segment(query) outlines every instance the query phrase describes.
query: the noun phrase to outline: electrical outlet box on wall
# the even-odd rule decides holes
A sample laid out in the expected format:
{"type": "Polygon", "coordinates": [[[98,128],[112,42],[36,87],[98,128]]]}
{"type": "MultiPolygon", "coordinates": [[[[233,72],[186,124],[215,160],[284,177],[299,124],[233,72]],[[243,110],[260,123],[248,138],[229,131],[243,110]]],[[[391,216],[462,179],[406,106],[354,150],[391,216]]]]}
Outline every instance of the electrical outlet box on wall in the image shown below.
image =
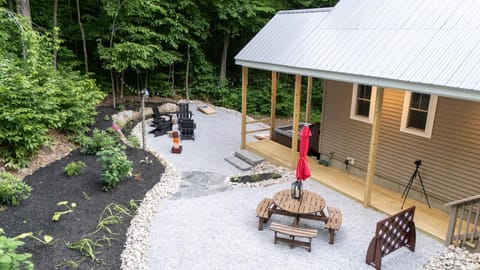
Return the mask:
{"type": "Polygon", "coordinates": [[[350,165],[354,165],[354,158],[346,156],[348,157],[346,158],[349,164],[350,165]]]}

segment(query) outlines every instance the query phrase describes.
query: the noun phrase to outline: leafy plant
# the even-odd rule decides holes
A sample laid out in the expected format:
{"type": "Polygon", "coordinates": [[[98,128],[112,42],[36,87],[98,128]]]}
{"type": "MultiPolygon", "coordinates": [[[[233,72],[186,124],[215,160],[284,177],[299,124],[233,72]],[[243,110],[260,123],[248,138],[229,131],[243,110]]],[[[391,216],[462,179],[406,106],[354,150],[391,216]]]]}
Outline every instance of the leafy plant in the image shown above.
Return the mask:
{"type": "Polygon", "coordinates": [[[67,210],[62,211],[58,211],[54,212],[54,214],[52,218],[52,220],[56,222],[59,221],[60,217],[63,215],[68,214],[73,212],[76,207],[77,206],[75,202],[70,203],[70,206],[68,201],[62,201],[57,203],[57,206],[62,206],[67,210]]]}
{"type": "Polygon", "coordinates": [[[130,144],[134,147],[136,148],[140,148],[141,147],[140,142],[137,136],[135,136],[131,134],[129,135],[128,135],[127,139],[130,144]]]}
{"type": "Polygon", "coordinates": [[[86,200],[90,200],[90,197],[89,196],[86,192],[82,191],[82,198],[86,200]]]}
{"type": "Polygon", "coordinates": [[[65,166],[64,171],[68,176],[72,176],[80,174],[86,166],[85,162],[81,161],[77,161],[79,162],[72,162],[65,166]]]}
{"type": "Polygon", "coordinates": [[[97,261],[96,254],[99,254],[93,249],[96,247],[103,247],[103,245],[99,243],[101,240],[94,241],[91,239],[87,238],[83,238],[78,241],[73,243],[66,243],[66,246],[71,249],[78,250],[82,256],[90,257],[93,261],[97,261]]]}
{"type": "Polygon", "coordinates": [[[131,175],[132,169],[132,162],[128,160],[125,152],[125,146],[121,145],[123,146],[108,147],[104,149],[97,153],[98,159],[102,165],[102,175],[101,177],[104,184],[103,190],[107,191],[119,184],[126,176],[131,175]]]}
{"type": "Polygon", "coordinates": [[[150,165],[153,161],[148,158],[148,156],[144,158],[145,159],[140,160],[140,163],[148,165],[150,165]]]}
{"type": "Polygon", "coordinates": [[[81,153],[89,155],[97,154],[95,153],[99,152],[103,148],[107,148],[113,146],[119,142],[119,135],[114,132],[108,132],[104,130],[94,129],[92,133],[92,137],[84,137],[81,142],[81,153]]]}
{"type": "Polygon", "coordinates": [[[4,230],[0,227],[0,269],[3,270],[29,269],[33,269],[34,266],[30,259],[33,256],[29,253],[18,253],[16,249],[24,244],[24,242],[19,240],[29,237],[35,239],[43,244],[47,244],[51,242],[53,238],[48,235],[44,235],[43,240],[35,236],[32,232],[26,233],[21,234],[13,238],[6,237],[4,230]]]}
{"type": "Polygon", "coordinates": [[[29,269],[33,269],[34,266],[30,259],[33,256],[29,253],[18,253],[17,250],[18,247],[23,245],[25,243],[14,238],[9,238],[4,235],[4,231],[0,227],[0,269],[11,270],[22,269],[20,268],[29,269]]]}
{"type": "Polygon", "coordinates": [[[103,120],[105,121],[109,121],[110,119],[111,118],[107,115],[104,115],[103,120]]]}
{"type": "Polygon", "coordinates": [[[9,173],[0,173],[0,205],[8,205],[17,206],[21,200],[26,199],[30,196],[32,188],[27,184],[22,181],[9,173]]]}

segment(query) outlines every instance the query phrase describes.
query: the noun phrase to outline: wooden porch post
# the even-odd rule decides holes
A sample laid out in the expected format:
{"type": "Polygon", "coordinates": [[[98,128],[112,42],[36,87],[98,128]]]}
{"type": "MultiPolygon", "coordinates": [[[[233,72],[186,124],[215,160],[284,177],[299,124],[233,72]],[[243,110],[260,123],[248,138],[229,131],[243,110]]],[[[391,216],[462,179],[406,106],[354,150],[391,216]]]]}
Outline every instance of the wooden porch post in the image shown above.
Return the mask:
{"type": "Polygon", "coordinates": [[[247,96],[248,76],[248,68],[244,66],[242,66],[242,114],[241,135],[241,144],[240,148],[245,150],[246,144],[246,125],[247,105],[247,96]]]}
{"type": "Polygon", "coordinates": [[[295,79],[295,83],[294,106],[293,120],[292,133],[292,141],[291,145],[292,145],[291,151],[290,166],[291,169],[295,169],[297,160],[298,158],[297,152],[298,144],[298,135],[299,115],[300,109],[301,87],[301,75],[296,75],[295,79]]]}
{"type": "Polygon", "coordinates": [[[311,102],[313,82],[313,78],[310,76],[308,77],[307,90],[306,104],[305,117],[305,121],[306,123],[310,123],[311,111],[311,102]]]}
{"type": "Polygon", "coordinates": [[[273,139],[275,126],[276,110],[276,101],[277,81],[277,72],[273,71],[272,72],[272,80],[271,99],[271,108],[270,127],[270,139],[273,139]]]}
{"type": "Polygon", "coordinates": [[[370,207],[371,194],[374,178],[375,169],[376,161],[376,156],[378,143],[378,139],[380,124],[380,117],[382,112],[383,96],[384,88],[380,87],[377,87],[376,94],[376,100],[373,121],[372,126],[370,146],[367,171],[367,175],[364,192],[364,196],[363,207],[370,207]]]}

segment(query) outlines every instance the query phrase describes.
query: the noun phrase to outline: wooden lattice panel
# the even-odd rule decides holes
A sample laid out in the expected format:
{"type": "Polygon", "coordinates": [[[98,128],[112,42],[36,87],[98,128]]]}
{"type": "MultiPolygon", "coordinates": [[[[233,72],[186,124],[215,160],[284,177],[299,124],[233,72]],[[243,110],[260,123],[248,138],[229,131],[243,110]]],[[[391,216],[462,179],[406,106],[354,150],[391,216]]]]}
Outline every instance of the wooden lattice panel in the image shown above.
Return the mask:
{"type": "Polygon", "coordinates": [[[378,222],[377,223],[375,235],[370,243],[367,253],[366,259],[366,263],[371,265],[379,269],[381,268],[381,258],[386,255],[404,246],[408,247],[412,251],[414,251],[416,239],[416,231],[414,221],[415,206],[413,206],[387,218],[378,222]]]}

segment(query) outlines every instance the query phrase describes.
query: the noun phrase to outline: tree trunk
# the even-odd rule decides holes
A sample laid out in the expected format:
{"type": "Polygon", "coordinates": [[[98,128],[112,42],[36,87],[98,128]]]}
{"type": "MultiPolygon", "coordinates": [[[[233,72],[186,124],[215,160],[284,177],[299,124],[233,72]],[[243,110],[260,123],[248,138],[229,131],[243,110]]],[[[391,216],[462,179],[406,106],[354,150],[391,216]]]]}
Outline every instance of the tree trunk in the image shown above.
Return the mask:
{"type": "Polygon", "coordinates": [[[124,71],[122,71],[121,75],[120,84],[121,82],[120,89],[120,95],[122,99],[124,95],[124,83],[125,85],[124,79],[125,79],[124,75],[124,71]]]}
{"type": "Polygon", "coordinates": [[[8,5],[9,9],[13,11],[14,7],[13,2],[14,1],[10,0],[8,1],[8,5]]]}
{"type": "Polygon", "coordinates": [[[150,71],[146,70],[145,77],[144,88],[147,89],[148,87],[148,80],[149,72],[150,71]]]}
{"type": "Polygon", "coordinates": [[[170,67],[170,71],[172,82],[172,92],[175,97],[175,86],[174,88],[175,82],[174,66],[174,64],[171,64],[170,67]]]}
{"type": "Polygon", "coordinates": [[[57,24],[58,4],[58,0],[54,0],[53,22],[53,40],[54,44],[53,55],[53,65],[55,69],[57,65],[57,55],[58,51],[57,46],[58,33],[57,24]]]}
{"type": "Polygon", "coordinates": [[[112,68],[110,71],[111,82],[112,86],[112,105],[114,109],[116,107],[115,92],[115,87],[114,72],[112,68]]]}
{"type": "Polygon", "coordinates": [[[78,23],[80,28],[82,39],[83,50],[84,54],[85,72],[86,73],[90,72],[89,71],[88,64],[88,58],[86,44],[86,40],[84,31],[83,26],[81,21],[81,17],[79,0],[76,0],[77,13],[78,19],[78,23]]]}
{"type": "Polygon", "coordinates": [[[30,7],[29,0],[16,0],[17,8],[17,13],[22,15],[25,16],[30,24],[30,25],[32,24],[31,13],[30,7]]]}
{"type": "Polygon", "coordinates": [[[229,43],[229,37],[228,33],[224,32],[223,48],[221,64],[220,77],[220,81],[222,81],[226,80],[226,68],[228,51],[229,43]]]}
{"type": "Polygon", "coordinates": [[[188,48],[187,57],[186,74],[186,80],[185,84],[186,90],[186,98],[188,102],[189,100],[189,67],[190,59],[190,55],[189,46],[188,48]]]}

